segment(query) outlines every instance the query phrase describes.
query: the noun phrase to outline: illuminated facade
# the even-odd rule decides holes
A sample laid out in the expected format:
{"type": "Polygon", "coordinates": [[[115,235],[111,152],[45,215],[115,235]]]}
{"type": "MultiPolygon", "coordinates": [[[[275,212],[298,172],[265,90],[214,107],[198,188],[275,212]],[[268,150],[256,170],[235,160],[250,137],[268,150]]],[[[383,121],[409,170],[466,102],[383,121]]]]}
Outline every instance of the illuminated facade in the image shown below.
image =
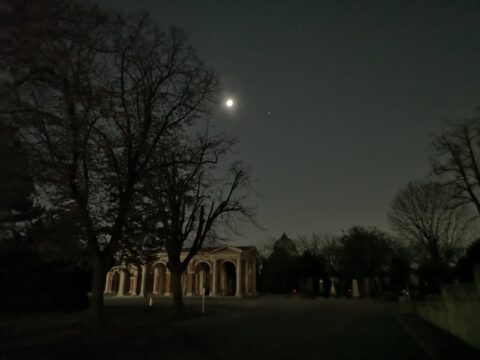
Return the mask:
{"type": "MultiPolygon", "coordinates": [[[[182,287],[185,296],[202,295],[203,288],[208,296],[256,296],[256,248],[251,246],[221,246],[223,247],[207,248],[202,250],[193,257],[182,276],[182,287]]],[[[118,266],[113,268],[107,273],[106,280],[105,293],[113,293],[119,296],[139,296],[158,295],[171,296],[171,274],[167,267],[168,257],[165,251],[158,254],[157,258],[152,262],[142,266],[130,265],[122,267],[118,266]]],[[[187,252],[183,252],[181,258],[187,257],[187,252]]]]}

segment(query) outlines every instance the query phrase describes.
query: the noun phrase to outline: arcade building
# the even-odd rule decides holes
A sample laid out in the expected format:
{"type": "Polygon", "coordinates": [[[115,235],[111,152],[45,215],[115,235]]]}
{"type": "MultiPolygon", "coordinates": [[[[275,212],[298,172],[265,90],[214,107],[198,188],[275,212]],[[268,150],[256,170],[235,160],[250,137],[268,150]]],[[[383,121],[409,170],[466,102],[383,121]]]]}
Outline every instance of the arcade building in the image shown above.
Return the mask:
{"type": "MultiPolygon", "coordinates": [[[[256,263],[257,249],[252,246],[220,246],[222,247],[205,248],[198,252],[191,260],[186,270],[182,275],[182,288],[185,296],[199,296],[205,289],[205,294],[211,296],[256,296],[256,263]]],[[[120,296],[147,296],[151,295],[166,296],[171,296],[171,274],[167,267],[168,257],[166,252],[161,252],[153,262],[141,266],[131,265],[114,267],[106,275],[105,293],[120,296]]],[[[181,256],[182,260],[188,255],[186,251],[181,256]]]]}

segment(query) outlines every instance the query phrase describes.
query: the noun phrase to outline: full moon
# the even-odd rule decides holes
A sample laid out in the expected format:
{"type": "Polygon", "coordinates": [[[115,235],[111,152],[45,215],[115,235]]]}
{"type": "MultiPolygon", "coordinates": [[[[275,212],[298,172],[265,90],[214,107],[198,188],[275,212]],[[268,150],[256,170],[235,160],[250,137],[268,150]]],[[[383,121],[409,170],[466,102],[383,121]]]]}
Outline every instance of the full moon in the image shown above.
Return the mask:
{"type": "Polygon", "coordinates": [[[230,108],[231,107],[235,104],[234,103],[233,99],[229,98],[228,100],[227,98],[225,105],[226,103],[226,106],[230,108]]]}

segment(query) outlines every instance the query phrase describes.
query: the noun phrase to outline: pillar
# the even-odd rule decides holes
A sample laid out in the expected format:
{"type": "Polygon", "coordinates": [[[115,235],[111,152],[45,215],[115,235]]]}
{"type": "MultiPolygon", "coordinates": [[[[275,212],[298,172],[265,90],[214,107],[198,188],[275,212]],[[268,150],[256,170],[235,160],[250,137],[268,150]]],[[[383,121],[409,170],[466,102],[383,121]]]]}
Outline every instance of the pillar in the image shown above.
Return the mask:
{"type": "Polygon", "coordinates": [[[218,281],[217,268],[217,260],[215,259],[213,259],[213,271],[212,275],[213,279],[213,283],[211,295],[213,295],[213,296],[217,295],[217,285],[218,281]]]}
{"type": "Polygon", "coordinates": [[[159,282],[160,272],[158,267],[155,267],[153,273],[154,271],[153,287],[152,292],[153,294],[157,294],[159,289],[159,282]]]}
{"type": "Polygon", "coordinates": [[[330,278],[331,282],[330,295],[332,296],[336,296],[335,280],[334,278],[330,278]]]}
{"type": "Polygon", "coordinates": [[[242,271],[242,263],[241,258],[238,258],[237,262],[236,275],[236,296],[241,296],[241,285],[242,275],[241,277],[242,271]]]}
{"type": "Polygon", "coordinates": [[[141,266],[142,271],[141,286],[140,290],[140,294],[138,295],[145,297],[146,295],[146,285],[147,267],[144,265],[141,266]]]}
{"type": "Polygon", "coordinates": [[[354,298],[358,298],[360,296],[359,291],[358,285],[358,281],[355,277],[352,281],[352,295],[354,298]]]}
{"type": "Polygon", "coordinates": [[[111,276],[110,272],[107,272],[106,277],[104,293],[110,292],[111,291],[110,282],[109,284],[111,277],[111,276]]]}
{"type": "Polygon", "coordinates": [[[125,288],[124,290],[125,284],[125,271],[122,269],[120,272],[119,287],[118,296],[124,296],[124,294],[125,288]]]}
{"type": "Polygon", "coordinates": [[[130,275],[130,284],[129,295],[137,295],[137,289],[136,291],[137,283],[138,272],[137,271],[137,276],[133,275],[130,275]]]}
{"type": "Polygon", "coordinates": [[[163,293],[167,296],[171,295],[171,274],[168,268],[165,274],[165,293],[163,293]]]}
{"type": "Polygon", "coordinates": [[[187,278],[187,291],[186,296],[192,296],[194,291],[194,273],[190,271],[188,271],[187,278]]]}

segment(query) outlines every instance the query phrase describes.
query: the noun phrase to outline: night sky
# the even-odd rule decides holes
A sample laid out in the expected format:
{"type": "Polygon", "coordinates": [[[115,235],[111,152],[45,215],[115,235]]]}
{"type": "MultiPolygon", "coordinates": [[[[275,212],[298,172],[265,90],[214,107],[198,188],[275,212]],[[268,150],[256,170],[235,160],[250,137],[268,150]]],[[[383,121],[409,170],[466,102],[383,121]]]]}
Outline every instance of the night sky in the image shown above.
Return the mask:
{"type": "Polygon", "coordinates": [[[253,166],[255,186],[261,197],[251,199],[257,206],[258,221],[266,230],[246,226],[238,243],[258,245],[269,237],[279,237],[283,231],[292,236],[314,232],[338,232],[353,225],[375,226],[388,231],[387,212],[392,197],[406,182],[429,173],[429,145],[431,137],[447,121],[473,115],[480,102],[480,1],[310,1],[96,0],[100,4],[128,11],[148,11],[160,27],[175,25],[185,29],[200,57],[219,73],[225,98],[232,96],[236,102],[233,112],[220,105],[215,118],[218,128],[239,139],[234,158],[242,159],[253,166]]]}

